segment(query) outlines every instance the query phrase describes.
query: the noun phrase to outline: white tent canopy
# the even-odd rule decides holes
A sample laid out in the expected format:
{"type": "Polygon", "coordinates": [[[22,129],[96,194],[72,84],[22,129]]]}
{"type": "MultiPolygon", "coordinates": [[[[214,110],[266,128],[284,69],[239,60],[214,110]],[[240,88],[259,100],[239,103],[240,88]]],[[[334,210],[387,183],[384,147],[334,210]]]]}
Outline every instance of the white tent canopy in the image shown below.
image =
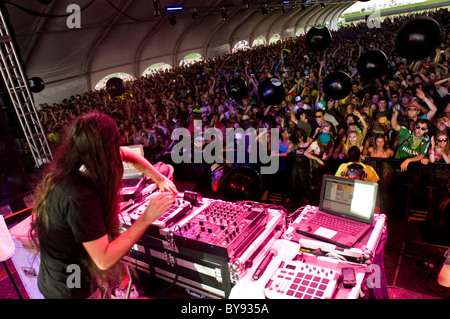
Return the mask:
{"type": "Polygon", "coordinates": [[[97,83],[109,75],[119,72],[139,78],[152,64],[178,66],[186,56],[195,53],[204,58],[208,58],[229,53],[238,42],[245,41],[251,46],[255,39],[264,39],[267,44],[273,36],[283,39],[295,36],[298,30],[336,20],[348,8],[357,1],[351,0],[271,1],[235,0],[102,0],[98,1],[88,0],[77,1],[69,0],[12,0],[4,4],[9,16],[9,20],[22,56],[28,77],[41,77],[46,85],[43,91],[34,94],[36,104],[59,102],[65,98],[94,89],[97,83]],[[172,13],[164,9],[170,6],[181,6],[183,10],[172,13]],[[221,14],[226,13],[226,20],[221,14]],[[195,11],[199,17],[194,16],[195,11]]]}

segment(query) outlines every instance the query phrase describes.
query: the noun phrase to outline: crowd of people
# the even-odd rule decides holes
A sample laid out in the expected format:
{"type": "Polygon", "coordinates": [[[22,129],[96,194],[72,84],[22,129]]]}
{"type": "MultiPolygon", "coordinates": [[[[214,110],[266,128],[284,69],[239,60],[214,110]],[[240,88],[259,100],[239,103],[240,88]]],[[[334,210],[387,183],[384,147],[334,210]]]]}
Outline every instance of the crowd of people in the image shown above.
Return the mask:
{"type": "MultiPolygon", "coordinates": [[[[373,159],[398,159],[400,172],[409,173],[413,162],[428,167],[437,162],[450,164],[450,102],[449,89],[450,33],[442,27],[442,42],[433,55],[419,61],[411,61],[398,56],[394,45],[396,32],[405,22],[419,15],[412,13],[404,16],[386,18],[379,28],[371,28],[365,23],[352,24],[332,32],[332,43],[324,52],[311,52],[302,36],[221,56],[209,58],[189,66],[177,67],[124,83],[125,93],[120,96],[111,96],[106,89],[86,92],[51,105],[40,105],[40,119],[47,132],[51,146],[58,144],[66,126],[75,116],[97,109],[111,116],[117,123],[120,133],[121,145],[143,143],[146,158],[154,163],[169,154],[175,143],[170,137],[174,129],[182,127],[192,131],[195,119],[201,121],[203,130],[213,127],[224,132],[226,128],[279,128],[279,155],[289,159],[289,165],[280,165],[280,174],[288,176],[291,189],[304,187],[307,178],[313,186],[318,185],[322,173],[334,173],[336,167],[349,156],[348,152],[353,145],[359,148],[362,160],[373,159]],[[389,62],[388,69],[384,76],[374,80],[367,80],[359,74],[357,65],[360,54],[372,48],[385,52],[389,62]],[[322,89],[323,78],[329,73],[338,70],[347,72],[353,81],[350,94],[342,100],[335,100],[325,95],[322,89]],[[258,84],[270,77],[279,77],[286,92],[282,102],[276,105],[265,105],[258,94],[258,84]],[[239,99],[230,99],[225,86],[233,78],[241,78],[247,83],[247,94],[239,99]],[[309,161],[306,169],[305,158],[309,161]]],[[[442,190],[440,210],[443,215],[450,206],[448,168],[439,164],[441,173],[436,176],[442,190]]],[[[450,23],[450,13],[446,8],[426,12],[428,16],[434,19],[443,27],[450,23]]],[[[391,166],[378,173],[386,178],[391,166]]]]}

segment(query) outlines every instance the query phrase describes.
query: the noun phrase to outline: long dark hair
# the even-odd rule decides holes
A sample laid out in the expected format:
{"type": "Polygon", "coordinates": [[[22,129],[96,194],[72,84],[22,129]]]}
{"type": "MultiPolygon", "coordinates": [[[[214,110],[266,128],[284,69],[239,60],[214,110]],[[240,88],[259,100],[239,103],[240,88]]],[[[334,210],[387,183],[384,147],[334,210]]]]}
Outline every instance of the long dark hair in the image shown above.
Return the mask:
{"type": "Polygon", "coordinates": [[[118,236],[119,229],[118,218],[120,197],[119,192],[122,184],[123,166],[120,155],[118,129],[114,120],[105,114],[97,111],[92,111],[74,119],[69,128],[65,132],[61,144],[56,151],[53,163],[47,169],[35,190],[34,199],[33,219],[31,224],[30,235],[35,246],[39,249],[38,238],[39,230],[44,231],[48,226],[48,220],[47,201],[49,196],[57,183],[69,175],[76,174],[83,165],[89,182],[99,195],[99,203],[102,210],[103,217],[110,240],[118,236]]]}

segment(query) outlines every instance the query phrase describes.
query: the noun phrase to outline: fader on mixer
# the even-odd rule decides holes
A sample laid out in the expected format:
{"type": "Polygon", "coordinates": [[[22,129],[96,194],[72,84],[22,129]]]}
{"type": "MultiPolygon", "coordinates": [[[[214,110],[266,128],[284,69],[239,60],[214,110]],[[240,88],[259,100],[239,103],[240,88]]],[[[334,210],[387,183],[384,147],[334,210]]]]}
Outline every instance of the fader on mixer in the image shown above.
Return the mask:
{"type": "Polygon", "coordinates": [[[245,204],[228,202],[219,200],[214,200],[207,204],[189,219],[182,221],[179,225],[179,230],[174,233],[180,236],[184,239],[189,239],[227,249],[229,255],[236,255],[236,253],[246,247],[251,238],[259,234],[260,228],[264,226],[267,222],[267,211],[263,208],[245,204]]]}

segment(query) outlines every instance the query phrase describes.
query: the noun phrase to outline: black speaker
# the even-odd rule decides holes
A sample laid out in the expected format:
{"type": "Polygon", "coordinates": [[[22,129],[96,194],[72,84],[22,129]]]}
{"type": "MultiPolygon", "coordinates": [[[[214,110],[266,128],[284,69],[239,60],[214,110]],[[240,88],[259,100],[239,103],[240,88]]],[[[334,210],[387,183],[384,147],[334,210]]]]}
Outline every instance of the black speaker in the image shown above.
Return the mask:
{"type": "Polygon", "coordinates": [[[261,199],[263,192],[262,183],[262,179],[259,173],[254,169],[250,167],[244,166],[240,166],[232,169],[224,179],[223,184],[223,191],[225,195],[226,200],[230,201],[245,200],[249,200],[258,201],[261,199]]]}
{"type": "Polygon", "coordinates": [[[0,204],[15,199],[28,190],[28,177],[18,150],[14,141],[13,135],[12,135],[7,118],[3,109],[1,109],[0,112],[0,204]]]}

